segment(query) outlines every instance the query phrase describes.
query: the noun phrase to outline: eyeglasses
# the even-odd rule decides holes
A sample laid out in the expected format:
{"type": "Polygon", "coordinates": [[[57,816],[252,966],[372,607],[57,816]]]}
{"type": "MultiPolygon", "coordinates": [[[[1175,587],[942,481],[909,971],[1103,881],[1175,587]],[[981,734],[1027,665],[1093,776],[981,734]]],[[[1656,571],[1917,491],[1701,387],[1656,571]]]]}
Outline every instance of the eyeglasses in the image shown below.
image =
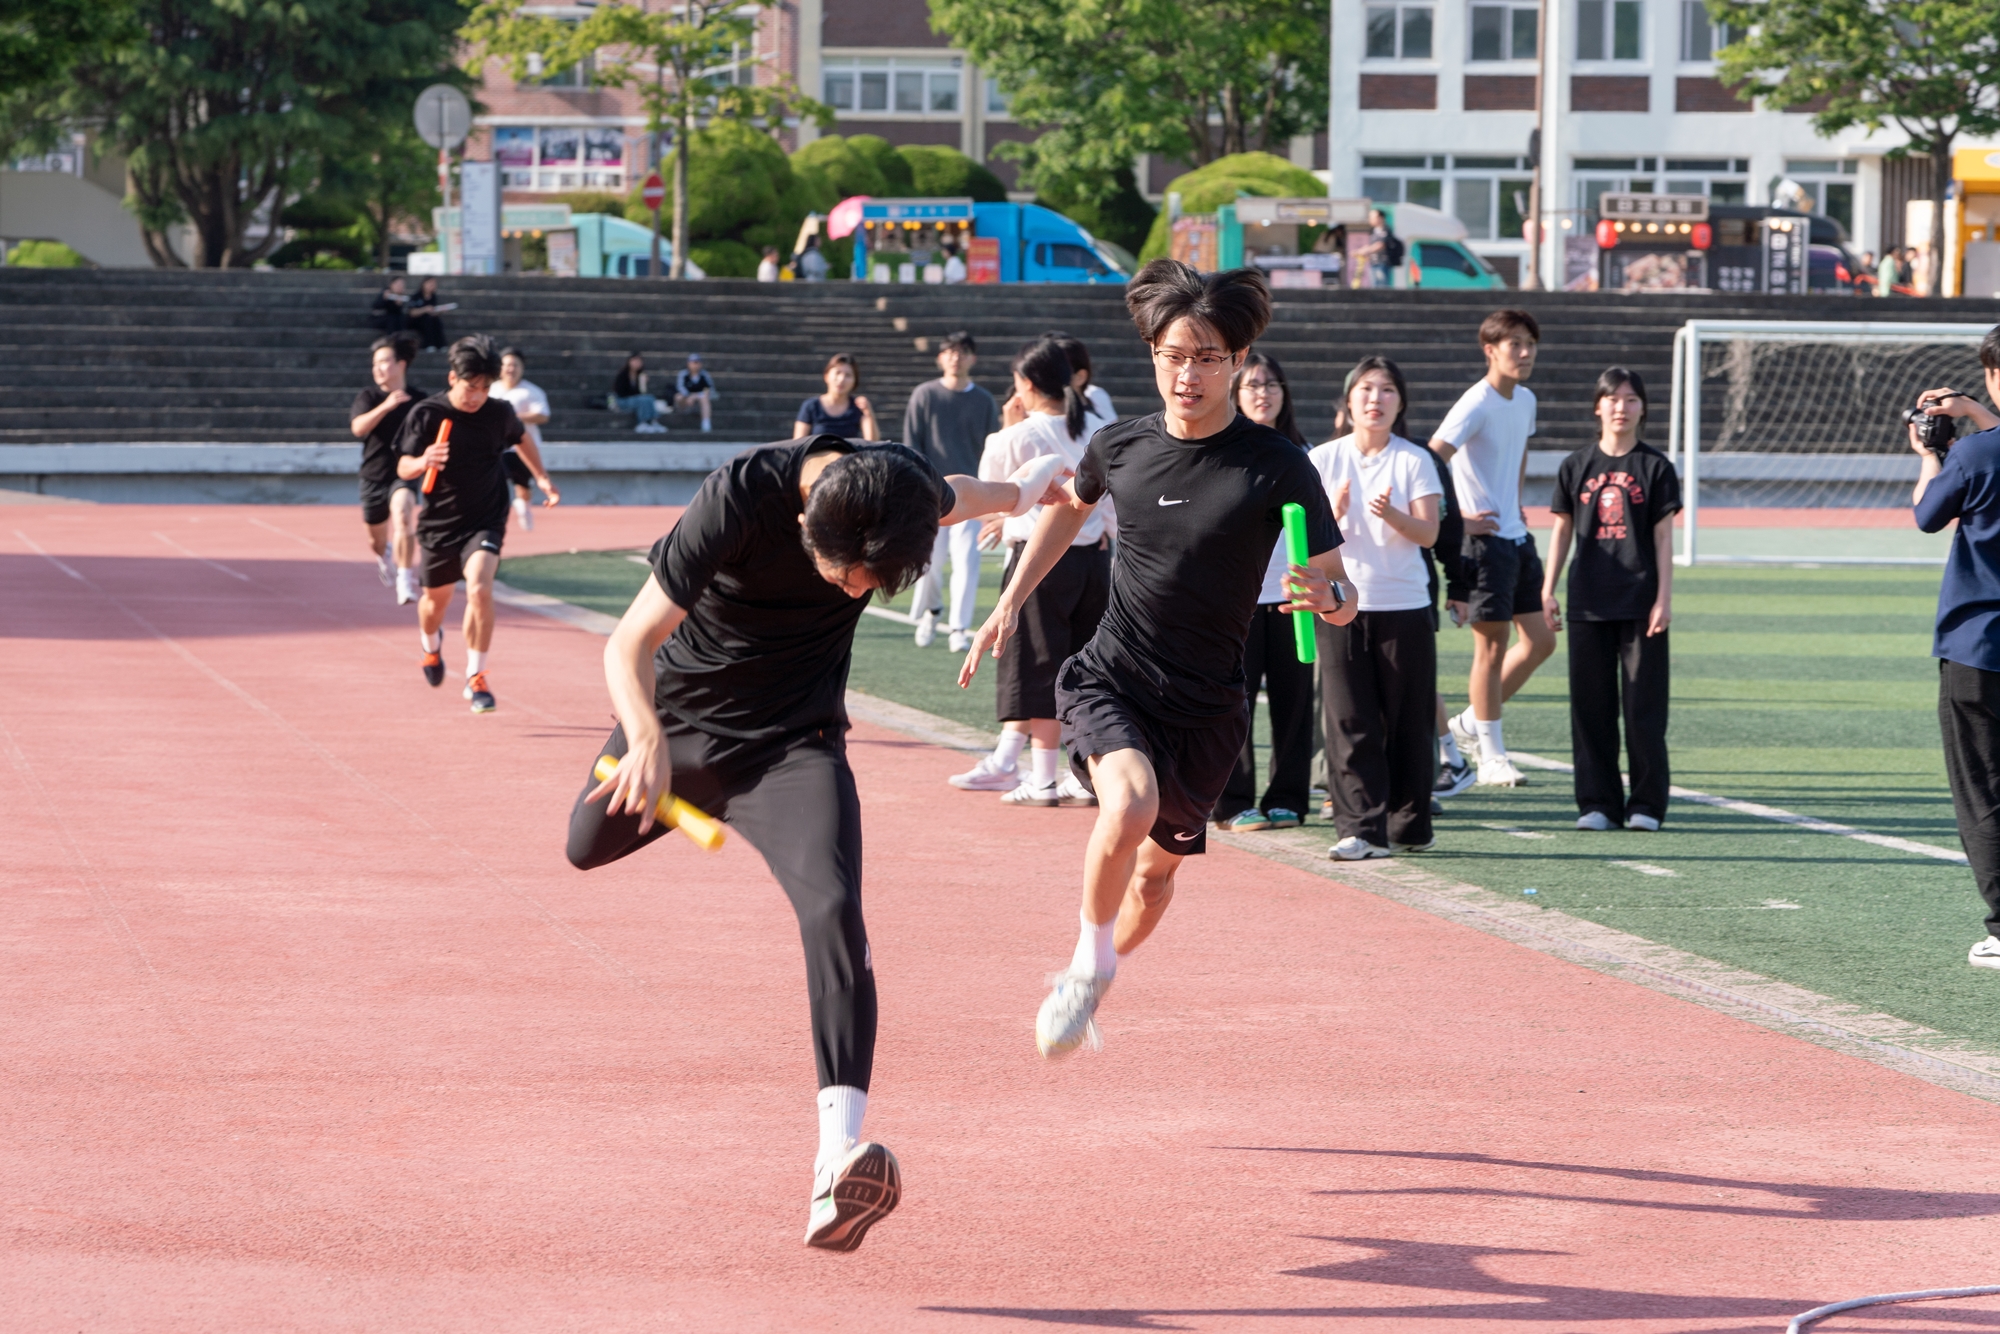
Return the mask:
{"type": "Polygon", "coordinates": [[[1233,366],[1234,357],[1208,353],[1192,356],[1164,349],[1155,348],[1152,353],[1157,364],[1177,375],[1191,367],[1200,375],[1206,377],[1214,376],[1233,366]]]}

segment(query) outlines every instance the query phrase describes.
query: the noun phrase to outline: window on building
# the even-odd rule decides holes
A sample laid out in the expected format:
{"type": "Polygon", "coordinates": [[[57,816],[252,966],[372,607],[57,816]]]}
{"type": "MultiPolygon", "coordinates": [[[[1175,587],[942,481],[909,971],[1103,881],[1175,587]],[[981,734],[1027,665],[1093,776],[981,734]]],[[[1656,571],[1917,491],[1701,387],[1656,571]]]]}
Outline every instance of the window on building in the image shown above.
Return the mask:
{"type": "Polygon", "coordinates": [[[1743,204],[1746,200],[1750,160],[1738,158],[1576,158],[1573,165],[1579,176],[1577,187],[1577,208],[1594,215],[1599,197],[1605,193],[1655,193],[1704,195],[1714,204],[1743,204]]]}
{"type": "MultiPolygon", "coordinates": [[[[822,100],[839,112],[886,112],[904,115],[959,115],[962,63],[955,59],[948,65],[935,61],[876,59],[827,62],[822,73],[822,100]]],[[[755,72],[752,63],[742,68],[755,72]]]]}
{"type": "Polygon", "coordinates": [[[500,170],[502,188],[547,192],[594,189],[622,192],[626,188],[629,160],[624,130],[615,126],[530,126],[508,125],[493,128],[493,158],[500,170]]]}
{"type": "Polygon", "coordinates": [[[957,113],[959,109],[960,74],[956,71],[931,72],[928,77],[928,101],[927,110],[934,113],[957,113]]]}
{"type": "Polygon", "coordinates": [[[859,95],[857,109],[864,111],[883,111],[888,109],[889,72],[885,71],[861,71],[858,76],[859,95]]]}
{"type": "Polygon", "coordinates": [[[1685,62],[1698,63],[1712,61],[1720,49],[1744,37],[1746,32],[1728,25],[1711,22],[1703,0],[1681,0],[1681,42],[1680,59],[1685,62]]]}
{"type": "Polygon", "coordinates": [[[894,109],[899,112],[922,112],[925,108],[924,85],[925,77],[922,71],[897,71],[894,76],[894,109]]]}
{"type": "Polygon", "coordinates": [[[997,79],[989,78],[985,80],[985,110],[988,115],[1006,115],[1010,113],[1010,97],[999,89],[997,79]]]}
{"type": "Polygon", "coordinates": [[[1432,55],[1432,9],[1428,5],[1406,6],[1369,6],[1366,11],[1367,32],[1365,53],[1368,58],[1430,59],[1432,55]]]}
{"type": "Polygon", "coordinates": [[[1538,10],[1533,6],[1523,5],[1474,4],[1471,9],[1470,61],[1530,60],[1537,56],[1538,10]]]}
{"type": "Polygon", "coordinates": [[[1852,234],[1854,226],[1854,182],[1839,177],[1855,175],[1859,165],[1854,159],[1786,159],[1785,178],[1798,185],[1812,203],[1814,210],[1834,219],[1852,234]]]}
{"type": "Polygon", "coordinates": [[[1579,61],[1634,61],[1642,59],[1643,6],[1640,0],[1577,0],[1578,23],[1576,57],[1579,61]]]}
{"type": "Polygon", "coordinates": [[[855,106],[855,74],[853,70],[826,70],[823,81],[823,100],[831,107],[842,110],[852,110],[855,106]]]}

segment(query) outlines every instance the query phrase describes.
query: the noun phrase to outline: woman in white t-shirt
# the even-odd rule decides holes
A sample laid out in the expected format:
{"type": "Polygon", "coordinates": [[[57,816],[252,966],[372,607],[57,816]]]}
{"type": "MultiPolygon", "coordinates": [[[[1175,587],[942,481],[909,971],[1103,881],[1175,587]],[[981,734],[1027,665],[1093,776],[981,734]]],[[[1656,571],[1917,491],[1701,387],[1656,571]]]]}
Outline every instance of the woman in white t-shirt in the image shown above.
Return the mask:
{"type": "Polygon", "coordinates": [[[1359,860],[1427,850],[1433,841],[1430,806],[1435,756],[1436,655],[1433,604],[1422,550],[1437,541],[1440,487],[1422,449],[1404,438],[1407,392],[1401,369],[1385,357],[1367,357],[1347,375],[1344,398],[1353,433],[1314,448],[1309,456],[1323,478],[1343,537],[1342,558],[1357,589],[1360,613],[1348,627],[1320,624],[1318,640],[1329,788],[1339,840],[1329,852],[1337,860],[1359,860]]]}
{"type": "MultiPolygon", "coordinates": [[[[970,770],[947,779],[954,786],[969,790],[1003,790],[1004,803],[1025,806],[1096,805],[1095,798],[1071,772],[1058,772],[1060,725],[1056,715],[1055,680],[1060,665],[1092,637],[1109,601],[1110,541],[1115,534],[1115,515],[1109,503],[1098,504],[1067,551],[1024,602],[1017,627],[1002,650],[996,678],[996,714],[1003,727],[994,751],[970,770]],[[1019,773],[1022,744],[1032,741],[1030,772],[1019,773]]],[[[1014,391],[1002,408],[1003,429],[986,437],[979,477],[1009,479],[1021,466],[1048,454],[1060,455],[1073,471],[1095,433],[1110,422],[1090,411],[1072,381],[1072,368],[1059,343],[1046,336],[1023,347],[1012,363],[1014,391]]],[[[1039,505],[1001,523],[999,534],[1008,549],[1001,587],[1010,582],[1042,512],[1039,505]]]]}

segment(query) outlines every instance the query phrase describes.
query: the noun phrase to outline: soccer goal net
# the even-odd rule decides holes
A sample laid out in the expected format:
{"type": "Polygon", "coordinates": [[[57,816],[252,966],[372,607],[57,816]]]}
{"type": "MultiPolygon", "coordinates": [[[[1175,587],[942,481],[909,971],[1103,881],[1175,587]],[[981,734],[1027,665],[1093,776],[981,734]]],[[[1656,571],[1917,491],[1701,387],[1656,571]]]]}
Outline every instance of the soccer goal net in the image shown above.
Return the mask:
{"type": "Polygon", "coordinates": [[[1792,509],[1907,505],[1919,466],[1902,419],[1921,391],[1946,386],[1978,394],[1982,382],[1977,347],[1988,325],[1849,322],[1689,320],[1676,334],[1673,350],[1671,452],[1683,484],[1685,524],[1679,564],[1702,561],[1701,509],[1760,507],[1792,509]]]}

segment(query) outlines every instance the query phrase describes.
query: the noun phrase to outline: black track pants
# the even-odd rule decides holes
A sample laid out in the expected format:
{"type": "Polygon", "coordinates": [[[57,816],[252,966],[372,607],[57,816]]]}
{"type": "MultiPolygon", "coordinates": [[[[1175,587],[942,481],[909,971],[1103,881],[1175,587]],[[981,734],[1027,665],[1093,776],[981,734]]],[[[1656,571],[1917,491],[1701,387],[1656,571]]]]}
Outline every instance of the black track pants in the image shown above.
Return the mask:
{"type": "Polygon", "coordinates": [[[1600,811],[1618,825],[1635,811],[1665,821],[1670,783],[1667,735],[1670,689],[1668,632],[1647,637],[1645,620],[1596,621],[1572,619],[1567,624],[1575,800],[1580,812],[1600,811]],[[1621,714],[1631,782],[1629,803],[1624,790],[1619,763],[1621,714]]]}
{"type": "Polygon", "coordinates": [[[1271,737],[1269,776],[1260,805],[1253,735],[1248,733],[1214,817],[1219,824],[1250,808],[1283,809],[1308,814],[1313,737],[1314,665],[1299,662],[1291,614],[1278,611],[1279,603],[1258,605],[1245,648],[1246,704],[1254,723],[1255,702],[1260,686],[1268,693],[1271,737]]]}
{"type": "MultiPolygon", "coordinates": [[[[862,839],[858,797],[840,733],[829,730],[773,741],[749,742],[711,736],[671,719],[666,723],[675,794],[728,824],[760,851],[794,907],[804,945],[818,1085],[869,1088],[877,1026],[877,995],[861,908],[862,839]]],[[[586,870],[615,861],[672,831],[659,823],[642,839],[636,815],[605,816],[608,799],[584,801],[597,779],[588,777],[572,811],[567,850],[571,863],[586,870]]],[[[599,753],[622,757],[628,748],[621,728],[614,729],[599,753]]]]}
{"type": "Polygon", "coordinates": [[[1318,645],[1330,796],[1335,807],[1336,830],[1341,837],[1358,836],[1377,846],[1427,844],[1434,838],[1430,805],[1436,763],[1436,636],[1430,609],[1362,612],[1346,627],[1318,623],[1318,645]]]}
{"type": "Polygon", "coordinates": [[[1979,891],[1987,906],[1986,927],[1990,935],[2000,935],[2000,674],[1940,659],[1939,713],[1947,771],[1959,832],[1979,891]]]}

